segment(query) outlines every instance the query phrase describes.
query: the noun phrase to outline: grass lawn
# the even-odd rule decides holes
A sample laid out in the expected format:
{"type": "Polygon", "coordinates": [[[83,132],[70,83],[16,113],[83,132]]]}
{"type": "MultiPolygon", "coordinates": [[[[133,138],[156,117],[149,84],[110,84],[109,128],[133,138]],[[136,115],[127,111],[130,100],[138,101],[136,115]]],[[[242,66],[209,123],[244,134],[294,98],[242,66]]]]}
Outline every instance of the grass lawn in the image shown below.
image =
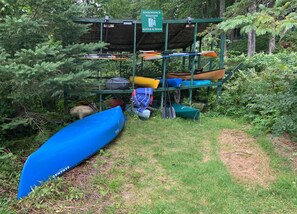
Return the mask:
{"type": "MultiPolygon", "coordinates": [[[[13,198],[13,194],[1,199],[2,212],[55,213],[175,213],[297,213],[297,177],[290,164],[286,159],[278,155],[275,148],[268,139],[251,128],[237,121],[223,117],[202,117],[200,122],[180,119],[170,120],[163,120],[158,115],[145,122],[134,117],[128,117],[124,130],[118,138],[97,154],[79,166],[68,172],[62,177],[37,188],[31,195],[18,202],[13,198]]],[[[16,194],[16,187],[11,191],[16,194]]]]}

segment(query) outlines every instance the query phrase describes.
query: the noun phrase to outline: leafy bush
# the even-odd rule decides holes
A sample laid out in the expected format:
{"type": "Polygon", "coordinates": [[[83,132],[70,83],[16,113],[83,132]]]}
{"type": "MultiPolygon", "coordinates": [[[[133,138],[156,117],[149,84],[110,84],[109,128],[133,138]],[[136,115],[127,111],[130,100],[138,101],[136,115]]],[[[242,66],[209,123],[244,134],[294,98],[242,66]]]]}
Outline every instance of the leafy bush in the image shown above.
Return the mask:
{"type": "MultiPolygon", "coordinates": [[[[297,80],[296,76],[297,66],[297,53],[293,52],[283,52],[272,55],[258,54],[251,58],[245,58],[241,57],[245,66],[243,69],[236,74],[234,79],[225,84],[225,90],[221,104],[217,109],[222,113],[235,116],[241,116],[258,126],[274,133],[279,134],[286,132],[290,134],[294,137],[297,137],[297,80]]],[[[229,59],[229,65],[239,60],[237,59],[229,59]]]]}

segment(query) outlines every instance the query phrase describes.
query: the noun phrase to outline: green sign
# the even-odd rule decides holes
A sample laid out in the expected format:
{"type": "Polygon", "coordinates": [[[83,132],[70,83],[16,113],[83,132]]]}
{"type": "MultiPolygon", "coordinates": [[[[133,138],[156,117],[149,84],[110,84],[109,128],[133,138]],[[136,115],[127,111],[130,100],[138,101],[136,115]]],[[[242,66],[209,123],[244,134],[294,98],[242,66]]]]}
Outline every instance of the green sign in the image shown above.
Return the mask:
{"type": "Polygon", "coordinates": [[[163,32],[162,14],[162,11],[160,10],[141,10],[141,16],[142,28],[142,32],[163,32]]]}

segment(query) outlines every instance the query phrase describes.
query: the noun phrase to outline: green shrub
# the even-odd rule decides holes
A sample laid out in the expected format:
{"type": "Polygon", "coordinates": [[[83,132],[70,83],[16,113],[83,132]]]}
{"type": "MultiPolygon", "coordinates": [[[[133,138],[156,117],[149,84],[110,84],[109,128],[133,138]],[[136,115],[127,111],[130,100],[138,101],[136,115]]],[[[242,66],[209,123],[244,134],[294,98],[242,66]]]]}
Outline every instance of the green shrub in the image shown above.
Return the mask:
{"type": "MultiPolygon", "coordinates": [[[[272,55],[256,54],[253,58],[242,59],[245,67],[237,73],[234,79],[225,84],[225,88],[221,104],[217,109],[222,113],[235,116],[242,116],[253,124],[276,134],[288,133],[297,138],[297,80],[296,76],[297,66],[297,53],[293,52],[290,53],[284,52],[272,55]]],[[[238,61],[238,59],[230,59],[229,62],[231,64],[238,61]]]]}

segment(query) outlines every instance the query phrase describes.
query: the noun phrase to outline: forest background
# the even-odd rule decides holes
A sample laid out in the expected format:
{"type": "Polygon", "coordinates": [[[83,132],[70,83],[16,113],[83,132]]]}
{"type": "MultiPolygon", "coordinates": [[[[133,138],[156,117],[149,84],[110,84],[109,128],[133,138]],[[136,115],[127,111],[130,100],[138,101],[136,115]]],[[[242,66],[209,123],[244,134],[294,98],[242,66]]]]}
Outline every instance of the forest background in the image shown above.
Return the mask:
{"type": "Polygon", "coordinates": [[[87,32],[87,27],[73,22],[72,17],[102,17],[106,16],[117,19],[123,19],[127,18],[140,19],[140,9],[162,9],[164,19],[224,17],[226,19],[208,34],[211,38],[216,34],[227,32],[227,39],[226,66],[231,68],[240,62],[244,62],[244,67],[231,82],[227,84],[222,103],[216,110],[220,113],[242,117],[254,124],[270,132],[281,134],[287,133],[296,138],[297,131],[296,68],[296,46],[297,36],[296,31],[297,19],[296,11],[297,1],[274,0],[222,1],[213,0],[203,1],[186,1],[176,0],[154,1],[147,0],[75,1],[66,0],[60,1],[48,1],[20,0],[22,1],[1,0],[0,39],[0,76],[1,80],[0,93],[1,131],[0,135],[2,151],[11,146],[13,141],[19,138],[36,135],[46,135],[48,128],[62,122],[63,91],[67,89],[82,88],[89,83],[85,80],[97,69],[98,63],[80,60],[83,54],[93,52],[104,46],[104,43],[88,44],[79,43],[80,36],[87,32]]]}
{"type": "Polygon", "coordinates": [[[162,9],[164,19],[183,19],[188,17],[199,18],[222,17],[225,21],[209,31],[207,35],[210,39],[223,32],[227,34],[226,59],[226,67],[231,68],[238,64],[243,63],[242,69],[236,73],[235,77],[224,86],[223,97],[219,106],[213,105],[211,111],[230,116],[239,117],[267,132],[279,135],[288,135],[296,142],[297,134],[297,34],[297,0],[220,0],[195,1],[183,0],[100,0],[90,1],[54,0],[0,0],[0,127],[0,163],[2,174],[1,180],[7,180],[7,176],[13,176],[10,171],[25,158],[25,150],[33,146],[29,143],[33,141],[40,144],[46,140],[52,132],[72,120],[63,112],[63,93],[65,89],[69,90],[81,88],[88,86],[88,77],[92,76],[96,70],[98,62],[82,60],[81,55],[91,53],[107,45],[100,43],[83,44],[79,42],[80,36],[88,31],[87,26],[77,24],[72,21],[74,17],[97,17],[101,18],[105,16],[116,19],[140,19],[140,9],[162,9]]]}

